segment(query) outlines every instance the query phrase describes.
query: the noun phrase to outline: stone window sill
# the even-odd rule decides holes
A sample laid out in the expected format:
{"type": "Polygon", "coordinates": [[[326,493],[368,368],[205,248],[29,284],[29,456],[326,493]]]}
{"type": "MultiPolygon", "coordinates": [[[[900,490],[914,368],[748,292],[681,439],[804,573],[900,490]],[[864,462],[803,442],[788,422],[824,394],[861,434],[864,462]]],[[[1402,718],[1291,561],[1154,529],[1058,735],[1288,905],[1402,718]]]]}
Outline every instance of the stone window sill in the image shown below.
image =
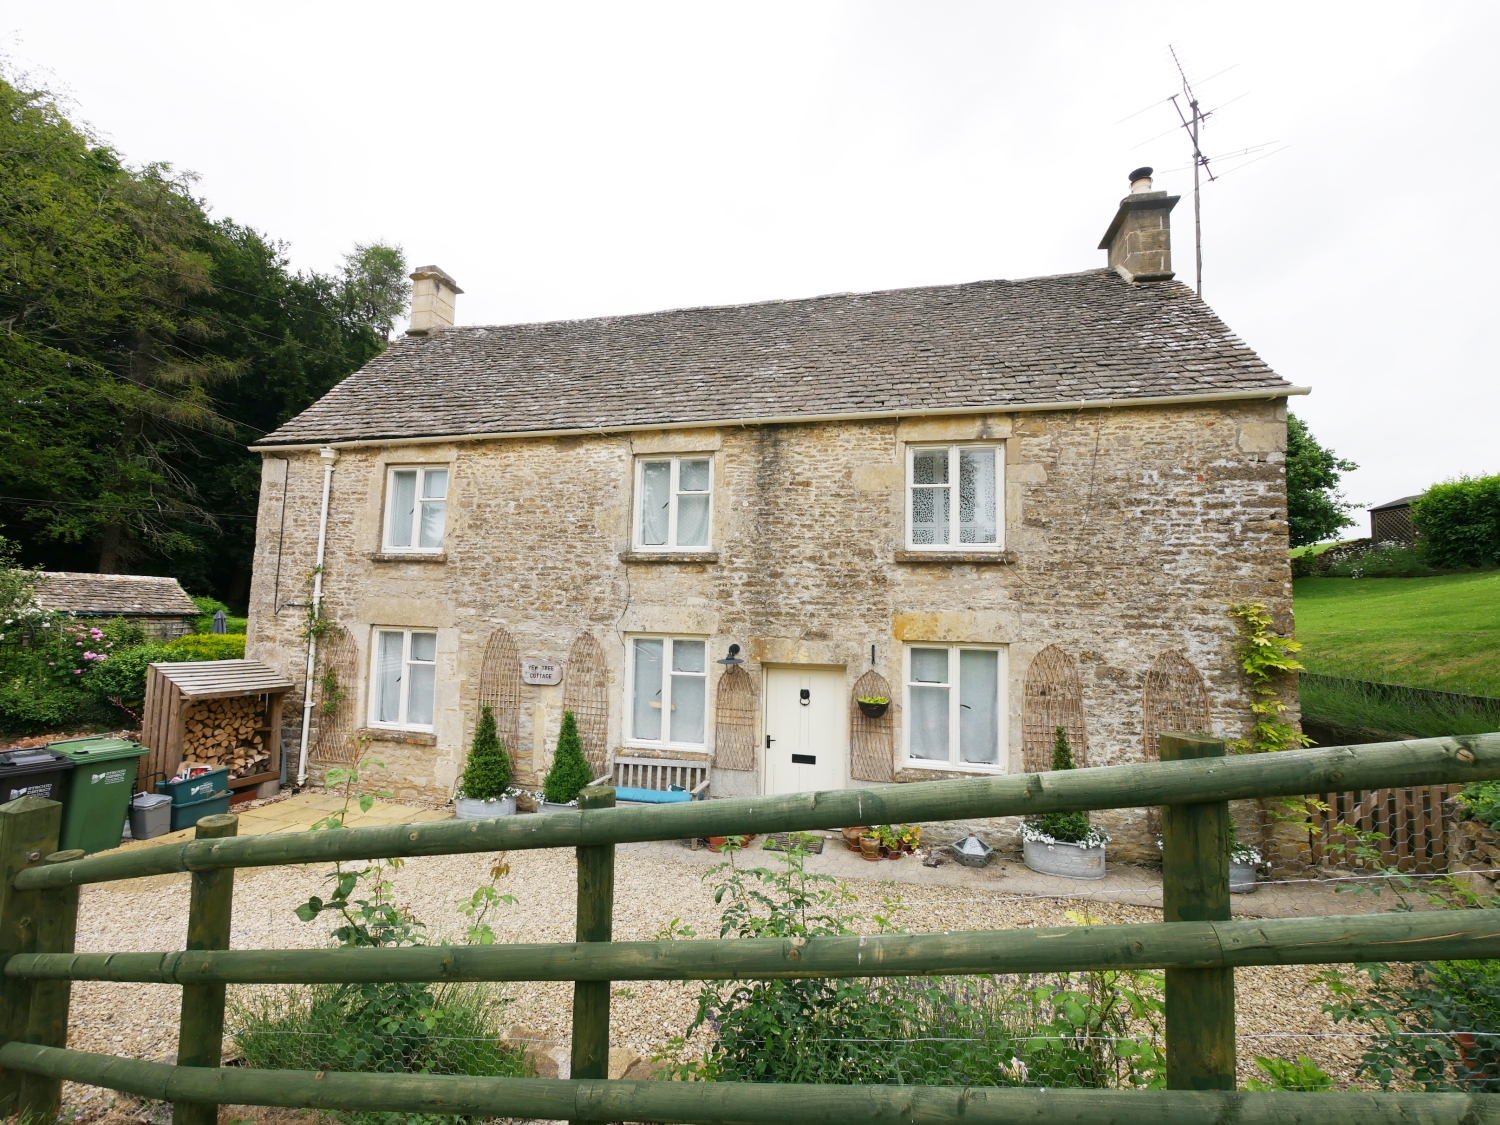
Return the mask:
{"type": "Polygon", "coordinates": [[[1005,565],[1014,564],[1016,560],[1014,552],[1008,551],[985,551],[981,552],[947,551],[926,551],[898,550],[895,554],[896,563],[963,565],[1005,565]]]}
{"type": "Polygon", "coordinates": [[[368,556],[373,561],[379,563],[408,563],[441,564],[446,562],[447,557],[446,552],[430,553],[374,552],[368,556]]]}
{"type": "Polygon", "coordinates": [[[639,564],[717,564],[721,557],[718,551],[696,552],[655,552],[623,551],[618,556],[621,562],[639,564]]]}
{"type": "Polygon", "coordinates": [[[424,746],[435,746],[437,742],[435,732],[410,731],[386,728],[368,727],[354,731],[356,739],[367,737],[373,742],[394,743],[424,746]]]}

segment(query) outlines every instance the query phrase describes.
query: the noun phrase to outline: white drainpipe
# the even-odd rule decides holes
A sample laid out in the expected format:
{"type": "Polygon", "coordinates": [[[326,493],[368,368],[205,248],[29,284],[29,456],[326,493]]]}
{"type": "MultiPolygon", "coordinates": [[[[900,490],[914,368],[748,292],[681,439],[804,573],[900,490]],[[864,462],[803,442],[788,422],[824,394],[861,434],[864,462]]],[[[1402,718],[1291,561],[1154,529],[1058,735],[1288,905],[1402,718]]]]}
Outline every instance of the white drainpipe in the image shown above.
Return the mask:
{"type": "MultiPolygon", "coordinates": [[[[314,622],[318,619],[322,593],[322,570],[324,562],[332,476],[339,454],[336,449],[326,446],[318,451],[324,467],[324,475],[318,533],[317,550],[309,619],[314,622]]],[[[311,717],[314,704],[314,687],[317,650],[317,633],[309,630],[303,712],[300,738],[299,759],[296,784],[300,789],[306,782],[311,717]]]]}

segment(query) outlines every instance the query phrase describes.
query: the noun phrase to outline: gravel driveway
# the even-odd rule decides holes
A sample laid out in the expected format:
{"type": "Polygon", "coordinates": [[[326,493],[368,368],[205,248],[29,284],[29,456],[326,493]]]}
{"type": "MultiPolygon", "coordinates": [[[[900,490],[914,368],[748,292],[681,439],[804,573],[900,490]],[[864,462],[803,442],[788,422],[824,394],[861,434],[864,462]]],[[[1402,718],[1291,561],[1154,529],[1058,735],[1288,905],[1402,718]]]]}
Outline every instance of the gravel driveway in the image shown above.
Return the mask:
{"type": "MultiPolygon", "coordinates": [[[[868,877],[848,880],[866,913],[897,890],[908,909],[902,917],[905,929],[918,932],[1069,924],[1068,911],[1085,911],[1104,922],[1158,922],[1160,911],[1147,906],[1016,893],[994,872],[942,871],[943,885],[905,882],[918,873],[908,859],[899,884],[868,877]]],[[[1254,1055],[1309,1055],[1343,1084],[1351,1081],[1360,1046],[1320,1012],[1327,991],[1313,980],[1317,967],[1242,968],[1236,975],[1241,1082],[1254,1072],[1254,1055]]],[[[718,934],[718,912],[703,874],[717,858],[669,843],[621,846],[617,857],[615,935],[619,940],[652,939],[674,916],[707,938],[718,934]]],[[[182,948],[189,897],[188,875],[173,875],[83,888],[77,940],[78,951],[153,951],[182,948]]],[[[169,1059],[173,1054],[181,993],[173,985],[75,984],[69,1046],[147,1059],[169,1059]]],[[[240,871],[236,884],[232,946],[240,949],[314,947],[326,944],[327,920],[304,924],[293,915],[294,907],[327,886],[322,868],[285,867],[240,871]]],[[[503,889],[519,900],[494,922],[497,938],[504,942],[571,941],[574,923],[575,865],[571,850],[513,852],[503,889]]],[[[394,877],[398,895],[437,937],[461,935],[463,921],[454,904],[486,879],[493,854],[414,858],[394,877]]],[[[647,1057],[692,1021],[698,984],[631,982],[616,988],[611,1043],[647,1057]]],[[[562,1048],[569,1033],[571,984],[541,983],[504,986],[512,1000],[507,1023],[524,1026],[562,1048]]],[[[114,1097],[111,1093],[70,1085],[64,1097],[78,1110],[98,1112],[114,1097]]],[[[741,859],[752,864],[775,860],[757,848],[741,859]]],[[[881,864],[868,873],[894,874],[895,865],[881,864]]]]}

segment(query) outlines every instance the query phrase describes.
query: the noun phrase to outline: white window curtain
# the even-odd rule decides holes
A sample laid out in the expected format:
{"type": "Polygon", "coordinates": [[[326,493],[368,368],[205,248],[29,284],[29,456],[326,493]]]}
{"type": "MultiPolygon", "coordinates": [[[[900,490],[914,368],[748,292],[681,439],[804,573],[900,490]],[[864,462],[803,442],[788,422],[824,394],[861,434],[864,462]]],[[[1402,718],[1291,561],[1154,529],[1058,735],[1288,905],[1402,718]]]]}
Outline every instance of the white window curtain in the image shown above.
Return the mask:
{"type": "Polygon", "coordinates": [[[631,720],[630,738],[633,742],[701,749],[705,744],[707,665],[707,641],[692,638],[634,637],[630,646],[631,720]]]}

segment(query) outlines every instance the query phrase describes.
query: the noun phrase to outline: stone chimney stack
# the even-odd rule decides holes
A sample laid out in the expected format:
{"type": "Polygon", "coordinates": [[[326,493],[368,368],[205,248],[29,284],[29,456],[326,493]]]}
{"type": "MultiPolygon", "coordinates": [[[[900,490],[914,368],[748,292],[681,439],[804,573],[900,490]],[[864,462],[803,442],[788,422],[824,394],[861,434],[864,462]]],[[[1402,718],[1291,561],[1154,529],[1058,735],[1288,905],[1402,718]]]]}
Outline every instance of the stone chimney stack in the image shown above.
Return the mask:
{"type": "Polygon", "coordinates": [[[1108,251],[1108,264],[1130,283],[1168,280],[1174,276],[1171,262],[1170,213],[1180,197],[1152,190],[1152,167],[1142,167],[1130,172],[1130,194],[1120,201],[1118,210],[1098,248],[1108,251]]]}
{"type": "Polygon", "coordinates": [[[410,323],[407,334],[413,336],[425,336],[454,325],[456,296],[463,292],[451,276],[434,264],[417,268],[410,276],[414,283],[410,323]]]}

